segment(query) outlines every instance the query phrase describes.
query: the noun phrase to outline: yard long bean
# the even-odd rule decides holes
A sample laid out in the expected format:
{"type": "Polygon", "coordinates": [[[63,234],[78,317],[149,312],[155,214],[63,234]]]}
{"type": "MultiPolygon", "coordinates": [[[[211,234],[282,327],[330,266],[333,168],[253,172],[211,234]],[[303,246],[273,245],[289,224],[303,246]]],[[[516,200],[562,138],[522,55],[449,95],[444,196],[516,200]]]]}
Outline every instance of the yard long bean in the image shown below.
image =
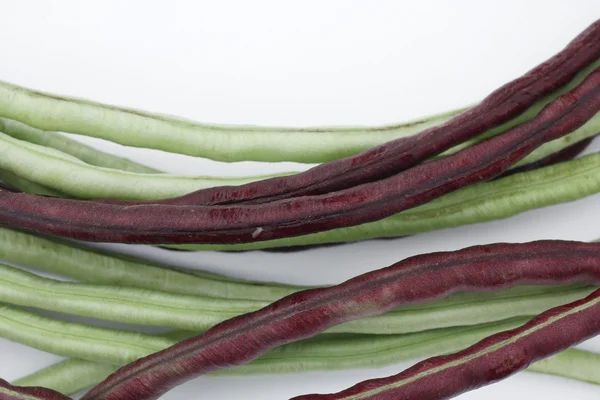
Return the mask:
{"type": "MultiPolygon", "coordinates": [[[[269,302],[250,300],[222,299],[177,294],[138,288],[106,286],[60,281],[41,277],[0,263],[0,301],[17,305],[34,307],[71,314],[119,322],[166,327],[195,331],[203,331],[229,318],[265,307],[269,302]]],[[[459,296],[455,299],[449,298],[425,306],[420,305],[403,307],[387,314],[349,322],[333,328],[329,332],[384,334],[407,333],[450,326],[471,325],[500,320],[521,315],[533,315],[552,307],[583,297],[592,292],[595,288],[580,285],[572,287],[549,287],[542,290],[535,288],[529,292],[525,289],[487,296],[481,294],[470,299],[459,296]]]]}
{"type": "MultiPolygon", "coordinates": [[[[233,375],[255,375],[358,368],[375,368],[415,359],[448,353],[462,349],[491,334],[516,327],[527,321],[529,317],[521,317],[480,325],[439,329],[409,334],[376,336],[366,335],[332,335],[314,338],[276,348],[249,364],[218,372],[208,376],[233,375]]],[[[41,386],[50,388],[67,395],[73,394],[97,384],[117,369],[119,365],[131,358],[116,357],[110,361],[100,362],[96,360],[69,359],[12,382],[20,386],[41,386]]],[[[590,352],[572,349],[546,360],[543,364],[533,365],[529,370],[555,374],[599,384],[600,380],[590,367],[597,368],[600,363],[600,356],[590,352]]],[[[82,340],[93,349],[97,342],[110,337],[108,331],[115,335],[114,349],[123,349],[132,358],[137,356],[141,357],[152,351],[157,351],[166,342],[175,343],[176,339],[169,336],[161,336],[159,340],[147,339],[155,336],[133,334],[130,342],[137,341],[148,345],[133,353],[129,345],[121,345],[127,332],[101,330],[102,339],[95,339],[88,335],[82,336],[82,340]]],[[[40,327],[39,334],[43,335],[43,328],[55,333],[62,329],[67,333],[67,341],[78,340],[68,334],[72,328],[81,324],[57,322],[41,316],[34,325],[40,327]]],[[[45,351],[56,351],[47,341],[37,341],[36,347],[45,351]]],[[[33,317],[28,313],[19,311],[18,317],[33,317]]],[[[93,358],[89,352],[84,355],[93,358]]]]}

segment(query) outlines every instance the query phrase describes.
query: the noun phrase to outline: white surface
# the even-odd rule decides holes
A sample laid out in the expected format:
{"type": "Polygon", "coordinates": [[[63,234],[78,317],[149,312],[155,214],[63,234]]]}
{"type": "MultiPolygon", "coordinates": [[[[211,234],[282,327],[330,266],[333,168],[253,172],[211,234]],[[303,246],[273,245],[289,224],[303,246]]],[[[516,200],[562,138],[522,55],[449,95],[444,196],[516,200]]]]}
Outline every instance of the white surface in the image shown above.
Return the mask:
{"type": "MultiPolygon", "coordinates": [[[[94,100],[180,115],[201,121],[268,125],[375,124],[401,121],[470,104],[554,54],[600,15],[600,1],[545,1],[346,1],[197,1],[0,1],[2,19],[0,26],[0,79],[41,90],[89,98],[94,100]]],[[[135,253],[239,276],[302,283],[334,283],[364,271],[381,267],[415,253],[463,247],[478,243],[555,238],[589,240],[600,236],[598,195],[574,203],[533,211],[502,221],[430,233],[395,241],[375,241],[293,254],[233,253],[173,254],[143,247],[127,248],[135,253]]],[[[404,364],[378,370],[314,373],[258,378],[200,378],[171,392],[164,399],[284,399],[303,393],[337,391],[365,378],[394,374],[408,365],[404,364]]],[[[492,386],[464,395],[464,399],[577,399],[598,399],[600,388],[553,377],[524,373],[492,386]]],[[[217,174],[245,174],[291,168],[257,163],[223,164],[151,151],[134,150],[95,141],[99,146],[174,172],[217,174]]],[[[10,380],[57,361],[58,357],[0,340],[0,376],[10,380]]]]}

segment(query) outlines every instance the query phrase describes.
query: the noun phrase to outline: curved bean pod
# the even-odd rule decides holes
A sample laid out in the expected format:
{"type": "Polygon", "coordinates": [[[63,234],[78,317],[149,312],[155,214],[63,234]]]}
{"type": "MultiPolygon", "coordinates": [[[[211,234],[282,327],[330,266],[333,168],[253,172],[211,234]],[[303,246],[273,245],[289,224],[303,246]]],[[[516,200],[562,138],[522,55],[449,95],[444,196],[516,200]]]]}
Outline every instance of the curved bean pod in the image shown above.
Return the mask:
{"type": "Polygon", "coordinates": [[[265,179],[275,175],[271,174],[245,177],[222,177],[173,175],[161,173],[136,173],[109,168],[99,167],[85,163],[78,159],[54,149],[38,145],[14,138],[5,134],[0,131],[0,151],[2,155],[0,162],[0,168],[33,182],[67,194],[69,197],[82,198],[109,197],[114,195],[128,199],[147,198],[171,196],[175,193],[182,194],[201,188],[206,188],[222,185],[239,185],[256,180],[265,179]]]}
{"type": "Polygon", "coordinates": [[[600,289],[584,299],[552,309],[539,315],[521,327],[493,335],[462,351],[451,355],[435,357],[421,362],[399,374],[390,377],[365,381],[336,394],[322,395],[313,394],[296,397],[292,400],[401,400],[405,399],[434,400],[444,400],[498,381],[527,368],[530,364],[564,350],[600,333],[600,289]]]}
{"type": "Polygon", "coordinates": [[[63,199],[46,198],[0,191],[0,225],[85,240],[151,244],[182,243],[234,243],[253,242],[311,233],[378,220],[400,211],[418,206],[462,187],[490,179],[502,173],[529,153],[544,143],[565,135],[582,125],[600,110],[600,69],[596,69],[577,88],[553,101],[533,120],[500,135],[445,158],[425,163],[393,177],[326,195],[283,200],[261,205],[246,205],[205,207],[162,205],[142,205],[128,206],[63,199]]]}
{"type": "Polygon", "coordinates": [[[112,155],[101,151],[71,139],[57,132],[43,131],[29,126],[18,121],[12,120],[5,118],[0,118],[0,131],[14,138],[42,146],[52,148],[69,155],[75,157],[88,164],[127,171],[141,173],[160,173],[160,171],[132,161],[128,159],[112,155]]]}
{"type": "Polygon", "coordinates": [[[65,282],[42,277],[0,263],[0,301],[23,306],[29,306],[83,316],[126,323],[171,327],[190,330],[203,331],[217,323],[242,313],[254,311],[269,304],[263,301],[226,299],[184,295],[146,289],[103,286],[71,282],[65,282]]]}
{"type": "MultiPolygon", "coordinates": [[[[167,174],[145,174],[121,172],[82,163],[56,151],[48,153],[45,148],[19,141],[22,135],[11,139],[0,132],[0,148],[10,155],[0,159],[0,167],[8,171],[0,171],[0,177],[11,175],[9,181],[13,182],[27,193],[51,195],[55,197],[66,197],[98,199],[108,197],[112,199],[133,199],[137,201],[126,202],[111,200],[103,200],[111,203],[134,204],[142,200],[153,200],[174,197],[191,192],[201,187],[209,187],[227,184],[240,184],[265,178],[265,176],[251,176],[238,178],[200,177],[171,175],[167,174]],[[39,168],[31,168],[32,165],[44,165],[39,168]]],[[[580,128],[563,137],[544,144],[516,164],[515,168],[537,163],[553,154],[559,153],[570,146],[572,142],[578,142],[596,134],[594,127],[600,125],[600,114],[580,128]]],[[[455,148],[441,155],[444,156],[454,153],[455,148]]],[[[275,175],[288,175],[296,173],[290,171],[275,175]]],[[[475,142],[481,141],[479,137],[475,142]]]]}
{"type": "Polygon", "coordinates": [[[580,199],[600,192],[600,153],[595,153],[575,160],[528,172],[518,174],[497,180],[478,184],[461,189],[421,206],[407,210],[382,220],[351,227],[302,236],[252,243],[229,245],[177,245],[167,246],[178,249],[220,251],[241,251],[332,243],[352,242],[370,239],[402,236],[484,222],[510,217],[529,210],[580,199]]]}
{"type": "MultiPolygon", "coordinates": [[[[505,321],[468,327],[448,328],[402,335],[386,335],[373,338],[368,335],[363,335],[315,338],[282,346],[271,351],[251,363],[208,375],[212,377],[223,375],[249,375],[291,373],[310,371],[325,371],[358,368],[376,368],[395,364],[399,362],[445,354],[463,349],[492,334],[517,327],[527,322],[528,318],[515,318],[505,321]]],[[[67,395],[75,394],[100,382],[116,370],[118,366],[79,359],[68,359],[12,382],[14,385],[46,387],[67,395]]],[[[594,372],[600,364],[600,354],[574,349],[569,349],[540,363],[533,364],[527,371],[557,375],[600,385],[600,380],[594,372]]]]}
{"type": "Polygon", "coordinates": [[[200,123],[176,117],[127,108],[122,108],[80,99],[40,92],[5,82],[0,82],[0,115],[46,131],[60,131],[96,137],[129,146],[150,148],[229,162],[238,161],[292,161],[308,163],[318,163],[352,155],[400,136],[410,135],[428,127],[436,125],[465,110],[464,108],[404,123],[371,127],[318,127],[300,128],[214,125],[200,123]],[[314,140],[319,140],[320,147],[314,148],[314,140]]]}
{"type": "MultiPolygon", "coordinates": [[[[600,20],[575,39],[560,53],[524,76],[499,89],[481,103],[439,127],[426,131],[407,140],[398,140],[382,145],[353,157],[320,166],[300,176],[272,180],[252,186],[197,193],[193,195],[195,204],[222,204],[250,200],[269,201],[285,197],[325,193],[353,186],[393,175],[470,138],[474,137],[515,117],[520,114],[542,97],[551,93],[567,83],[579,72],[600,58],[600,20]]],[[[177,122],[185,126],[191,125],[184,121],[165,117],[153,116],[132,110],[122,110],[81,100],[68,99],[0,84],[0,111],[9,116],[39,127],[39,123],[52,125],[52,118],[66,127],[56,129],[73,132],[74,128],[86,130],[93,135],[106,135],[127,145],[130,137],[136,140],[142,138],[148,143],[162,142],[161,129],[168,129],[164,122],[177,122]],[[145,128],[145,132],[136,132],[131,136],[121,135],[124,130],[119,124],[125,121],[130,122],[132,126],[145,128]],[[96,114],[103,117],[110,116],[108,123],[95,118],[96,114]],[[82,122],[92,122],[93,126],[80,126],[82,122]],[[44,115],[44,119],[39,121],[39,113],[44,115]],[[77,112],[69,118],[71,111],[77,112]]],[[[202,137],[202,144],[210,143],[210,138],[202,137]]],[[[167,144],[173,142],[172,133],[168,136],[167,144]]],[[[181,199],[182,204],[189,203],[188,197],[181,199]]],[[[186,148],[189,152],[194,146],[190,144],[186,148]]],[[[294,141],[288,136],[286,144],[294,141]]],[[[278,146],[279,153],[286,151],[278,146]]]]}
{"type": "MultiPolygon", "coordinates": [[[[162,172],[141,164],[103,152],[79,142],[57,132],[41,130],[17,121],[6,118],[0,118],[0,131],[15,138],[55,149],[78,158],[91,165],[141,173],[157,173],[162,172]]],[[[410,136],[424,129],[437,125],[466,110],[471,107],[463,107],[459,109],[434,115],[403,123],[395,124],[393,129],[389,129],[390,133],[383,135],[380,134],[386,130],[379,127],[350,128],[346,127],[334,128],[330,127],[312,128],[307,129],[307,135],[311,135],[308,130],[313,129],[320,131],[325,131],[329,134],[337,134],[336,140],[331,144],[340,150],[333,151],[341,157],[353,155],[351,148],[356,148],[355,153],[366,150],[372,147],[396,138],[410,136]],[[350,144],[356,140],[352,137],[358,134],[363,135],[370,134],[374,136],[373,140],[367,141],[360,147],[350,144]]],[[[311,163],[320,163],[334,160],[335,158],[325,157],[321,159],[314,159],[311,163]]],[[[317,152],[311,152],[310,157],[318,157],[323,153],[317,152]]],[[[318,140],[320,133],[316,132],[312,140],[318,140]]],[[[257,130],[263,129],[268,130],[273,128],[252,127],[257,130]]],[[[285,141],[285,132],[282,132],[282,142],[285,141]]],[[[295,161],[293,160],[280,160],[284,161],[295,161]]]]}
{"type": "MultiPolygon", "coordinates": [[[[235,299],[262,300],[272,302],[285,296],[309,288],[289,285],[231,280],[231,278],[199,271],[178,269],[172,266],[165,266],[138,259],[110,254],[53,239],[41,237],[10,229],[0,228],[0,259],[15,264],[97,284],[140,288],[187,295],[235,299]]],[[[435,302],[404,307],[389,311],[389,314],[404,313],[407,319],[412,315],[421,320],[423,330],[426,323],[437,322],[428,329],[441,327],[445,309],[452,309],[456,316],[460,308],[464,317],[463,323],[476,323],[474,318],[488,318],[492,316],[497,319],[513,316],[512,312],[523,314],[523,309],[530,309],[532,314],[553,305],[555,301],[567,301],[580,290],[591,290],[577,285],[568,288],[549,286],[523,286],[491,293],[458,293],[435,302]],[[434,318],[430,321],[418,317],[419,313],[426,310],[434,318]],[[486,310],[477,312],[475,305],[485,306],[486,310]]],[[[380,325],[377,329],[389,329],[394,318],[381,317],[369,319],[372,326],[378,320],[380,325]]],[[[345,324],[356,330],[360,328],[361,322],[345,324]]],[[[400,324],[395,324],[395,330],[407,329],[400,324]]]]}
{"type": "Polygon", "coordinates": [[[55,190],[31,181],[25,179],[11,172],[4,170],[0,170],[0,179],[7,184],[11,184],[12,189],[9,191],[16,192],[22,191],[28,193],[56,197],[66,197],[65,195],[55,190]]]}
{"type": "MultiPolygon", "coordinates": [[[[112,321],[142,325],[158,326],[193,331],[203,331],[229,318],[267,306],[267,302],[244,300],[222,299],[177,294],[138,288],[104,286],[60,281],[41,277],[0,263],[0,301],[7,303],[112,321]]],[[[354,321],[332,328],[329,332],[384,334],[407,333],[450,326],[471,325],[500,320],[521,315],[534,315],[550,307],[580,298],[590,293],[595,288],[575,286],[566,288],[547,288],[535,290],[522,289],[517,291],[496,294],[492,296],[475,296],[471,299],[460,296],[429,304],[429,307],[407,306],[384,315],[354,321]]]]}
{"type": "Polygon", "coordinates": [[[425,302],[441,298],[460,291],[491,291],[523,284],[561,284],[577,282],[600,283],[600,244],[559,241],[539,241],[522,244],[500,244],[470,247],[459,251],[434,253],[409,258],[390,267],[364,274],[333,287],[303,291],[286,297],[258,311],[233,318],[215,326],[203,334],[183,341],[171,347],[139,360],[120,369],[86,395],[83,400],[138,400],[155,399],[176,385],[200,375],[236,365],[244,364],[259,357],[271,348],[314,336],[336,325],[353,320],[377,315],[399,306],[425,302]]]}
{"type": "Polygon", "coordinates": [[[288,198],[328,193],[383,179],[399,173],[465,141],[481,135],[490,136],[507,130],[534,117],[547,103],[566,92],[574,89],[586,75],[597,68],[600,55],[600,19],[569,44],[563,51],[521,77],[498,89],[477,105],[444,123],[421,132],[409,138],[401,138],[373,148],[357,155],[317,166],[301,174],[248,184],[241,187],[227,187],[202,190],[176,199],[164,200],[166,204],[220,205],[226,204],[261,203],[288,198]],[[572,80],[569,85],[557,90],[572,80]],[[546,96],[556,91],[552,96],[546,96]]]}
{"type": "Polygon", "coordinates": [[[575,158],[585,151],[587,147],[591,144],[593,140],[598,134],[594,134],[593,136],[579,141],[545,157],[537,161],[513,168],[505,172],[495,179],[499,179],[517,173],[521,173],[553,165],[555,164],[569,161],[575,158]]]}
{"type": "Polygon", "coordinates": [[[220,275],[197,271],[187,270],[173,266],[156,264],[149,261],[104,252],[73,243],[34,235],[12,229],[0,228],[0,259],[6,262],[65,276],[92,283],[115,286],[128,286],[187,295],[223,298],[273,301],[307,287],[238,280],[220,275]]]}
{"type": "Polygon", "coordinates": [[[70,398],[49,389],[38,387],[31,388],[17,387],[10,384],[0,378],[0,398],[3,400],[71,400],[70,398]]]}

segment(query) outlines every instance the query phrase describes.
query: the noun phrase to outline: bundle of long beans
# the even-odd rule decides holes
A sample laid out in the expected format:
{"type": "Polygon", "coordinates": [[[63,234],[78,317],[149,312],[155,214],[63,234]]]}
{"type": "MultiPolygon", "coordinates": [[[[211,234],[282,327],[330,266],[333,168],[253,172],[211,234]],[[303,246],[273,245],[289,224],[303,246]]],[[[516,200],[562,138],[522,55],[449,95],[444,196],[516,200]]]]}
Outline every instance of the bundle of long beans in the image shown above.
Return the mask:
{"type": "Polygon", "coordinates": [[[0,336],[71,358],[14,383],[0,381],[0,399],[60,399],[97,384],[83,399],[154,399],[181,382],[206,373],[269,373],[385,365],[416,357],[437,356],[472,346],[453,355],[430,359],[398,375],[361,384],[337,394],[303,396],[299,398],[362,399],[442,399],[496,381],[549,356],[531,369],[600,384],[600,355],[568,348],[599,333],[600,244],[557,241],[491,245],[414,257],[330,287],[308,288],[234,280],[221,276],[162,266],[126,257],[104,254],[56,237],[108,242],[143,243],[192,249],[243,250],[352,241],[409,234],[506,217],[530,209],[577,199],[600,191],[599,154],[576,158],[600,130],[600,22],[596,22],[554,57],[470,107],[403,124],[370,128],[305,128],[223,127],[38,92],[6,83],[0,84],[0,194],[0,259],[12,264],[44,270],[84,282],[65,282],[42,277],[8,265],[0,264],[0,336]],[[174,176],[82,145],[59,132],[89,135],[123,144],[229,161],[242,160],[324,162],[303,172],[258,177],[230,178],[174,176]],[[120,322],[171,328],[175,331],[159,336],[119,331],[47,318],[14,306],[25,306],[120,322]]]}

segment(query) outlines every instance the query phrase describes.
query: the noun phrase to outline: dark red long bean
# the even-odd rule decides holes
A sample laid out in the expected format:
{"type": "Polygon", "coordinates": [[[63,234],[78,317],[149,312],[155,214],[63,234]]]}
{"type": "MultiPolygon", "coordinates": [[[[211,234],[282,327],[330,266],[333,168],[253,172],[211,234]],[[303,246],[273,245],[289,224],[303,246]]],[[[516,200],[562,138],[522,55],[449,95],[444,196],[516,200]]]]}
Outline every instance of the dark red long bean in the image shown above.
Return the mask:
{"type": "Polygon", "coordinates": [[[460,188],[496,177],[542,144],[571,132],[582,125],[600,110],[600,67],[591,73],[578,87],[548,104],[536,118],[495,137],[472,146],[453,155],[421,164],[390,178],[325,195],[300,197],[259,205],[206,206],[140,205],[130,206],[45,197],[0,191],[0,225],[90,241],[161,244],[174,243],[235,243],[259,241],[300,235],[360,224],[381,219],[401,211],[418,206],[460,188]]]}
{"type": "Polygon", "coordinates": [[[181,342],[167,349],[144,358],[120,369],[86,395],[82,400],[142,400],[155,399],[176,385],[203,374],[252,361],[274,347],[316,335],[337,324],[383,313],[399,306],[431,301],[461,291],[478,292],[499,290],[522,284],[564,284],[577,282],[600,284],[600,243],[586,243],[562,241],[539,241],[522,244],[508,244],[504,243],[472,247],[453,252],[442,252],[411,257],[392,266],[364,274],[332,287],[307,290],[290,295],[260,310],[233,318],[217,325],[201,335],[181,342]]]}
{"type": "Polygon", "coordinates": [[[499,179],[518,173],[531,171],[548,166],[572,160],[584,152],[598,134],[591,137],[580,141],[573,144],[540,160],[515,168],[510,169],[493,179],[499,179]]]}
{"type": "Polygon", "coordinates": [[[53,390],[39,387],[20,387],[14,386],[5,381],[0,378],[0,400],[72,400],[71,398],[63,395],[53,390]]]}
{"type": "MultiPolygon", "coordinates": [[[[399,138],[354,156],[319,165],[305,172],[290,176],[273,178],[240,186],[229,186],[205,189],[180,197],[152,203],[191,205],[257,204],[288,198],[329,193],[389,177],[420,163],[452,147],[516,117],[540,99],[566,84],[582,69],[600,58],[600,21],[596,21],[556,55],[519,78],[503,86],[488,96],[478,105],[458,115],[445,123],[408,138],[399,138]]],[[[142,204],[145,202],[121,202],[125,204],[142,204]]]]}
{"type": "MultiPolygon", "coordinates": [[[[592,137],[577,142],[561,150],[535,162],[530,163],[519,167],[510,169],[497,177],[493,180],[500,179],[518,173],[527,172],[560,163],[572,160],[584,152],[593,141],[597,134],[592,137]]],[[[326,247],[342,246],[349,244],[344,242],[338,242],[336,243],[329,243],[309,245],[302,245],[261,249],[260,251],[266,252],[285,253],[299,252],[326,247]]],[[[395,237],[387,237],[368,239],[365,241],[386,241],[398,239],[407,236],[397,236],[395,237]]],[[[182,251],[181,249],[173,248],[164,248],[167,250],[182,251]]]]}
{"type": "Polygon", "coordinates": [[[385,378],[367,380],[339,393],[323,395],[314,394],[295,397],[291,400],[444,400],[498,381],[526,368],[532,363],[543,359],[600,334],[600,288],[584,299],[546,311],[519,328],[495,334],[460,352],[450,355],[431,358],[421,362],[399,374],[385,378]]]}

